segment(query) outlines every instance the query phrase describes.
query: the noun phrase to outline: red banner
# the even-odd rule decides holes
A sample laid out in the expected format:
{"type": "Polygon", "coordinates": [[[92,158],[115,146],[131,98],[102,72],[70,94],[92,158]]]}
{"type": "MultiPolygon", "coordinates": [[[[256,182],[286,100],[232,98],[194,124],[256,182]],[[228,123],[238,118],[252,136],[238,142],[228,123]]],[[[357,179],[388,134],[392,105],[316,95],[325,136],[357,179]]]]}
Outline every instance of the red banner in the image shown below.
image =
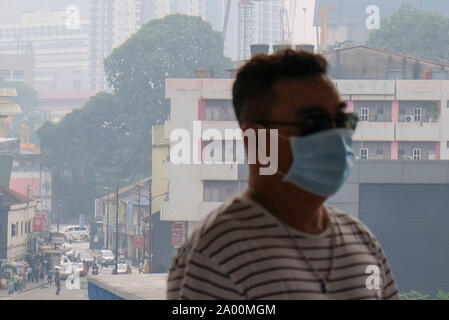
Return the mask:
{"type": "Polygon", "coordinates": [[[44,213],[42,214],[35,214],[35,215],[33,219],[33,232],[36,232],[47,231],[48,229],[47,215],[44,213]]]}
{"type": "Polygon", "coordinates": [[[33,232],[40,232],[42,231],[43,217],[41,216],[35,216],[33,219],[33,232]]]}
{"type": "Polygon", "coordinates": [[[133,239],[133,248],[137,248],[139,249],[143,248],[143,243],[144,239],[143,236],[134,236],[133,239]]]}

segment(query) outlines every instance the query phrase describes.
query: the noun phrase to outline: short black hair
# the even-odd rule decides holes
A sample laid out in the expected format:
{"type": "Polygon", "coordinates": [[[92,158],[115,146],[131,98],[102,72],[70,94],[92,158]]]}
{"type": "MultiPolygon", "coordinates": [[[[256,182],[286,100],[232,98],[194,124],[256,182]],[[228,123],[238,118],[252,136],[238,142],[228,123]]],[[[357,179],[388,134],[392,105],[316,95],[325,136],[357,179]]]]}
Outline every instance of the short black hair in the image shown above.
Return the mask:
{"type": "Polygon", "coordinates": [[[328,63],[322,55],[313,53],[306,51],[297,51],[290,49],[286,49],[270,55],[264,54],[260,54],[256,55],[239,69],[233,87],[233,102],[235,113],[240,125],[256,120],[255,115],[259,119],[266,116],[271,112],[273,96],[272,87],[278,81],[284,79],[302,79],[310,77],[323,75],[327,73],[328,63]]]}

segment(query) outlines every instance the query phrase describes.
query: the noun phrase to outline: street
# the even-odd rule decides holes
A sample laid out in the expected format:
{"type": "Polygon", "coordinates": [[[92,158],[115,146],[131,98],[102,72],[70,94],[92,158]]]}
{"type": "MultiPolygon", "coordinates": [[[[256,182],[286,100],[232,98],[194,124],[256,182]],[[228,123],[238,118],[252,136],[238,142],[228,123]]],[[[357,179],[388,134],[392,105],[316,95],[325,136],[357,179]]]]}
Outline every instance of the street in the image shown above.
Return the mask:
{"type": "Polygon", "coordinates": [[[65,285],[65,281],[61,281],[61,288],[59,296],[56,295],[56,287],[54,283],[50,286],[46,284],[44,287],[40,287],[21,293],[16,294],[12,296],[6,297],[0,297],[0,300],[88,300],[87,286],[85,289],[67,289],[65,285]]]}

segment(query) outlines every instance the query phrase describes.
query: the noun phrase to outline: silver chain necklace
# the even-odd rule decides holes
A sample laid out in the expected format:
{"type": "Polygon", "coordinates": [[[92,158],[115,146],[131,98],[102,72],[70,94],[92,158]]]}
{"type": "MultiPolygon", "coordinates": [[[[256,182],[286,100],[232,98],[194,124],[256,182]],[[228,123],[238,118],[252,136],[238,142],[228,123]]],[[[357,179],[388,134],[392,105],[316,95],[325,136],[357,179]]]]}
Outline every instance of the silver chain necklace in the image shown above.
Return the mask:
{"type": "MultiPolygon", "coordinates": [[[[332,252],[332,256],[331,263],[328,274],[325,280],[317,270],[304,253],[302,249],[298,246],[288,226],[281,220],[281,225],[284,227],[288,234],[290,239],[293,243],[296,248],[313,271],[316,277],[321,283],[321,290],[324,295],[329,293],[328,285],[331,274],[333,270],[335,257],[335,245],[334,224],[331,218],[329,213],[328,216],[328,221],[331,225],[331,232],[332,252]]],[[[257,195],[255,191],[251,189],[249,189],[252,194],[257,198],[257,195]]],[[[272,212],[274,215],[276,211],[270,206],[272,212]]]]}

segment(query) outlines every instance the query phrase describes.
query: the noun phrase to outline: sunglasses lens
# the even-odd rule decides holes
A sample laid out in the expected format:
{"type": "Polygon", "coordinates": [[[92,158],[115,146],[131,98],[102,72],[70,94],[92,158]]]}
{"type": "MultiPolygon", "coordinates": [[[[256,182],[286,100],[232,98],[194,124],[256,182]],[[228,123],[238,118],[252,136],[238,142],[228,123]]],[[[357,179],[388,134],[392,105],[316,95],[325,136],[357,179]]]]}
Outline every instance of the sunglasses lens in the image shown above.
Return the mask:
{"type": "Polygon", "coordinates": [[[333,127],[332,120],[329,116],[326,116],[322,115],[324,116],[320,116],[308,117],[303,119],[302,128],[302,132],[303,136],[304,136],[316,133],[325,130],[329,129],[333,127]]]}

